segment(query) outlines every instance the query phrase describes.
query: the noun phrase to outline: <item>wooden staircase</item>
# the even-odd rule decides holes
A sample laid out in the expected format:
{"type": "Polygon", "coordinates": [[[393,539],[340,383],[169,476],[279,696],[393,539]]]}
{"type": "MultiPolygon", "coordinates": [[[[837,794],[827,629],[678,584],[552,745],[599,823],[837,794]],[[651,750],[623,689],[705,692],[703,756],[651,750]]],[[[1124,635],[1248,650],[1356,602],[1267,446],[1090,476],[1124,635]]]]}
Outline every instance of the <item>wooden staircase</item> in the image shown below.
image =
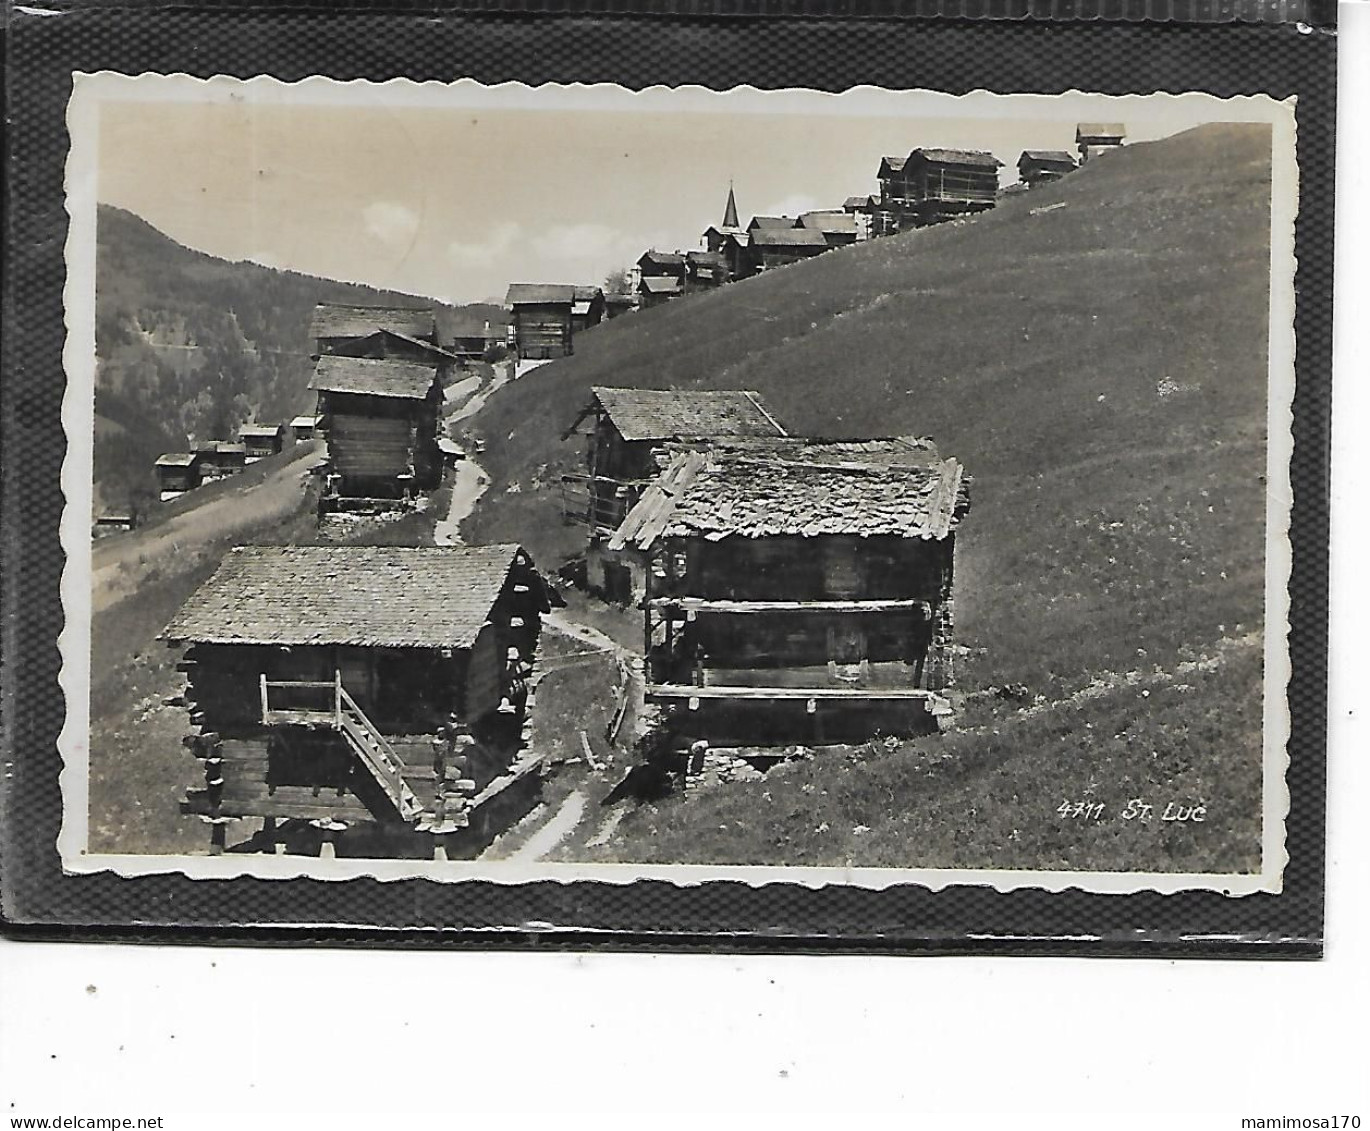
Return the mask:
{"type": "Polygon", "coordinates": [[[268,725],[280,723],[328,726],[340,733],[379,788],[401,821],[412,822],[423,814],[423,806],[403,778],[403,763],[388,742],[342,685],[340,673],[336,672],[333,682],[295,681],[268,681],[264,674],[261,678],[262,721],[268,725]],[[272,689],[305,690],[316,696],[323,689],[332,690],[331,710],[272,709],[271,698],[272,689]]]}

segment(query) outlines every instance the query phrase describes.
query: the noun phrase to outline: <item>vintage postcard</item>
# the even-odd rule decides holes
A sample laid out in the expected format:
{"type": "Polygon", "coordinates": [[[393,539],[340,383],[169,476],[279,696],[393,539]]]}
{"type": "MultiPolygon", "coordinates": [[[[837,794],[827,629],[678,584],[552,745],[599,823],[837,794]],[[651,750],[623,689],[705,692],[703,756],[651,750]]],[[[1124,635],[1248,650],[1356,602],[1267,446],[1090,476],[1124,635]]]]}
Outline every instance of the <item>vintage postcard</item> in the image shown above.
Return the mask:
{"type": "Polygon", "coordinates": [[[1153,891],[1279,892],[1285,862],[1294,225],[1298,204],[1293,101],[1187,93],[1120,96],[618,87],[336,82],[79,73],[68,110],[63,689],[62,860],[67,871],[229,877],[631,880],[1153,891]]]}

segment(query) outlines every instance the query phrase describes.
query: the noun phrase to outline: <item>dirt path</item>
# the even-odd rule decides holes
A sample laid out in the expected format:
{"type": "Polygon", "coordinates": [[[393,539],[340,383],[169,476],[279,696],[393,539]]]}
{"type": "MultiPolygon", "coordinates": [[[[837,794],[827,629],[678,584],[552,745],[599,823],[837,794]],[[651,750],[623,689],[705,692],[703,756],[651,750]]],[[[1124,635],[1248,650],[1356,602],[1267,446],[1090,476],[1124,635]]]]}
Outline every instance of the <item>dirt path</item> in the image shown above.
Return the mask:
{"type": "Polygon", "coordinates": [[[479,499],[488,488],[488,479],[480,465],[468,458],[457,462],[448,514],[434,526],[434,541],[437,546],[461,545],[460,525],[471,512],[479,499]]]}
{"type": "Polygon", "coordinates": [[[524,863],[535,862],[549,853],[574,832],[584,817],[588,799],[583,792],[577,790],[568,795],[556,812],[521,846],[505,859],[524,863]]]}
{"type": "Polygon", "coordinates": [[[146,571],[187,546],[199,546],[293,511],[299,505],[311,467],[321,448],[316,442],[304,445],[300,454],[262,480],[233,488],[208,501],[143,532],[142,537],[112,539],[96,547],[93,556],[93,609],[98,612],[138,590],[146,571]]]}
{"type": "Polygon", "coordinates": [[[498,362],[493,366],[495,375],[491,382],[483,388],[472,392],[464,404],[448,418],[450,423],[466,419],[478,413],[492,395],[514,378],[515,369],[514,362],[498,362]]]}

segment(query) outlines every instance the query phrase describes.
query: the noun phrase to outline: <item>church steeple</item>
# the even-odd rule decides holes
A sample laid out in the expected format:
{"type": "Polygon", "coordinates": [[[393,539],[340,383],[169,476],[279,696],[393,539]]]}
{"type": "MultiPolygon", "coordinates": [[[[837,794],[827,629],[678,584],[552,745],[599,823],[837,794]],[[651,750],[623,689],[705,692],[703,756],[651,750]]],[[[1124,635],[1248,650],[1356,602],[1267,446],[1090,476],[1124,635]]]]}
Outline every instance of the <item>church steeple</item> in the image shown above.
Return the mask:
{"type": "Polygon", "coordinates": [[[730,184],[726,207],[722,225],[725,228],[736,228],[740,227],[732,184],[730,180],[730,184]]]}

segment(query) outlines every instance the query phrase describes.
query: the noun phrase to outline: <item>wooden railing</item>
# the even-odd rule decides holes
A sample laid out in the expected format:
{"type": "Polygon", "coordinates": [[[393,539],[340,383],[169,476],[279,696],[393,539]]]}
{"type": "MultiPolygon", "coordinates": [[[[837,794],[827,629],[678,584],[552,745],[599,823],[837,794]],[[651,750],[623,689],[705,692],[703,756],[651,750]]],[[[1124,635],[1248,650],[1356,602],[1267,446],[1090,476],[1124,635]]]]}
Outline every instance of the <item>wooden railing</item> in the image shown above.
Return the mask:
{"type": "Polygon", "coordinates": [[[562,505],[564,522],[584,524],[596,529],[616,530],[640,495],[643,487],[604,477],[569,473],[562,476],[562,505]]]}
{"type": "Polygon", "coordinates": [[[262,720],[266,725],[298,723],[328,726],[340,733],[377,783],[402,819],[409,820],[419,815],[423,808],[402,777],[403,764],[388,742],[342,685],[340,672],[336,672],[333,681],[270,681],[263,672],[260,678],[262,720]],[[316,707],[285,707],[272,703],[272,691],[306,692],[305,698],[315,695],[316,707]]]}

